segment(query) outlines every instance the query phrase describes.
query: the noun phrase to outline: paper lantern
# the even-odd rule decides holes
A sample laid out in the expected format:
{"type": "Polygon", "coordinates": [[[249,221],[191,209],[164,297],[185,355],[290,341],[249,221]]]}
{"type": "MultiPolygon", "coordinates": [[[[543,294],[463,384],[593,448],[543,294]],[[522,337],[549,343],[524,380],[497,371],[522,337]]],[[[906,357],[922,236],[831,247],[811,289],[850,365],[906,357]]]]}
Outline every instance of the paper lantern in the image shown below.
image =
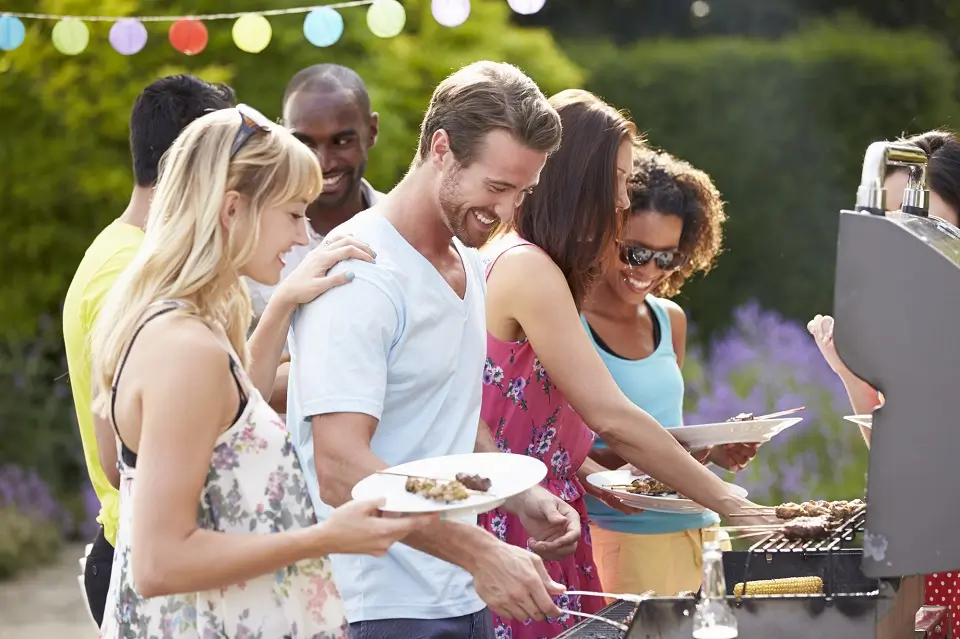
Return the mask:
{"type": "Polygon", "coordinates": [[[25,36],[25,28],[21,20],[14,16],[0,16],[0,50],[8,51],[16,49],[24,42],[25,36]]]}
{"type": "Polygon", "coordinates": [[[232,30],[232,35],[237,48],[250,53],[259,53],[267,47],[272,37],[272,29],[268,20],[260,14],[246,14],[237,19],[232,30]]]}
{"type": "Polygon", "coordinates": [[[208,41],[208,33],[206,27],[201,21],[189,19],[185,19],[174,22],[171,26],[168,35],[171,45],[177,50],[187,55],[195,55],[203,51],[207,45],[208,41]]]}
{"type": "Polygon", "coordinates": [[[432,13],[437,22],[442,25],[448,27],[455,27],[465,22],[471,11],[470,0],[432,0],[431,7],[432,13]]]}
{"type": "Polygon", "coordinates": [[[517,13],[525,15],[528,15],[536,13],[542,9],[545,3],[545,0],[508,0],[508,5],[517,13]]]}
{"type": "Polygon", "coordinates": [[[145,26],[137,19],[122,19],[113,24],[109,33],[109,41],[112,47],[119,53],[123,55],[132,55],[142,50],[147,42],[147,32],[145,26]]]}
{"type": "Polygon", "coordinates": [[[60,52],[66,55],[76,55],[82,52],[87,46],[89,42],[89,29],[83,21],[71,18],[66,18],[57,22],[52,31],[52,41],[55,48],[60,52]]]}
{"type": "Polygon", "coordinates": [[[405,11],[402,5],[396,0],[375,0],[369,7],[367,13],[367,24],[373,34],[382,38],[389,38],[398,35],[402,30],[405,23],[405,11]]]}
{"type": "Polygon", "coordinates": [[[330,46],[339,40],[343,32],[344,24],[342,16],[336,11],[328,7],[321,7],[308,13],[304,21],[303,29],[306,39],[312,44],[319,47],[325,47],[330,46]]]}

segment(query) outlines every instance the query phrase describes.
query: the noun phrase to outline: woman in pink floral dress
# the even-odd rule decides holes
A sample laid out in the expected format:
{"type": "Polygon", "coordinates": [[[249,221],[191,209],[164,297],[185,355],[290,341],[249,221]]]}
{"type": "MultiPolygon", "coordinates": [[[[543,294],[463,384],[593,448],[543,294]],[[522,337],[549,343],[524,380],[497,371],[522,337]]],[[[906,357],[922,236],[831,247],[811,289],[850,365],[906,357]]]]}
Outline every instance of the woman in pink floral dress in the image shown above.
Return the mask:
{"type": "MultiPolygon", "coordinates": [[[[561,147],[546,163],[538,185],[519,205],[513,224],[485,250],[488,283],[487,302],[488,358],[484,373],[482,417],[503,451],[540,458],[549,470],[543,485],[578,510],[584,528],[575,554],[545,562],[551,577],[570,591],[600,591],[591,545],[583,496],[589,489],[584,477],[603,468],[587,457],[597,433],[624,459],[713,510],[725,515],[736,513],[751,524],[766,521],[745,509],[753,504],[731,493],[727,485],[693,459],[659,423],[624,397],[595,350],[579,319],[579,308],[605,256],[612,252],[629,205],[626,181],[632,170],[633,149],[637,143],[635,127],[613,108],[586,91],[568,90],[550,98],[564,125],[561,147]]],[[[518,622],[495,618],[498,639],[551,639],[578,621],[574,616],[542,622],[518,622]]],[[[480,523],[501,539],[525,547],[529,536],[516,518],[498,509],[481,517],[480,523]]],[[[560,609],[595,613],[605,604],[602,597],[563,594],[554,598],[560,609]]]]}

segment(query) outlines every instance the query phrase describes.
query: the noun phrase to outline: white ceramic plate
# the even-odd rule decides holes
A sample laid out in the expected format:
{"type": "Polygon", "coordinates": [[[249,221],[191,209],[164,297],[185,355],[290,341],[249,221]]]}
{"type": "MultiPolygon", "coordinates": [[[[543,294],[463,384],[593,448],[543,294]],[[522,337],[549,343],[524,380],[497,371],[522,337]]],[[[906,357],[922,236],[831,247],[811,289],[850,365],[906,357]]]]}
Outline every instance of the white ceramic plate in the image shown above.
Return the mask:
{"type": "Polygon", "coordinates": [[[431,458],[407,463],[386,469],[390,472],[443,480],[452,480],[460,472],[479,475],[491,479],[491,487],[487,493],[471,493],[467,499],[447,504],[405,491],[406,478],[401,476],[378,474],[370,475],[356,484],[352,491],[352,498],[359,500],[385,498],[387,503],[380,510],[399,513],[426,513],[439,512],[463,516],[487,512],[501,505],[506,499],[538,485],[546,475],[548,468],[540,461],[528,456],[502,453],[475,453],[431,458]]]}
{"type": "Polygon", "coordinates": [[[669,429],[670,433],[681,443],[688,447],[703,447],[735,443],[765,443],[778,434],[802,421],[800,417],[771,419],[684,426],[669,429]]]}
{"type": "Polygon", "coordinates": [[[868,428],[872,430],[872,415],[853,415],[851,416],[845,416],[844,419],[864,427],[868,428]]]}
{"type": "MultiPolygon", "coordinates": [[[[629,484],[634,480],[646,477],[632,475],[631,471],[627,469],[593,473],[587,477],[587,481],[592,485],[618,498],[627,505],[648,510],[673,513],[701,513],[709,510],[693,501],[673,496],[653,496],[632,494],[621,488],[609,488],[609,486],[621,486],[629,484]]],[[[749,493],[745,488],[728,483],[736,494],[744,497],[749,493]]]]}

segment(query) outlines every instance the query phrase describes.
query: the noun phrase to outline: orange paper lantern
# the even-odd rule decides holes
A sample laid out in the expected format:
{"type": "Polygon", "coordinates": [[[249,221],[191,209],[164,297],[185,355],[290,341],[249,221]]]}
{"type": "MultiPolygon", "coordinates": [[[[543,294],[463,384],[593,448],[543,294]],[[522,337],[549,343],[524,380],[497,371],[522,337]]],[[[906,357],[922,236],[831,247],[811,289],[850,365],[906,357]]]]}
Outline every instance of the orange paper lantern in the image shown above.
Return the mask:
{"type": "Polygon", "coordinates": [[[172,46],[177,50],[187,55],[196,55],[204,50],[208,42],[208,30],[200,20],[186,19],[174,22],[169,29],[169,40],[172,46]]]}

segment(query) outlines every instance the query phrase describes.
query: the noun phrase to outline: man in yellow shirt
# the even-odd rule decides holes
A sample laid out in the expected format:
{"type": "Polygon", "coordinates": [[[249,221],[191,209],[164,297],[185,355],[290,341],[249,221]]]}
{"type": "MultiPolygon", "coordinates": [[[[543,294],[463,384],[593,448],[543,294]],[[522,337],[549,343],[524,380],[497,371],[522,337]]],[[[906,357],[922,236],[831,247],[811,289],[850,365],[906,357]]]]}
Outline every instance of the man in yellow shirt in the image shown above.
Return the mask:
{"type": "Polygon", "coordinates": [[[130,144],[135,182],[128,206],[121,216],[102,231],[88,248],[75,274],[67,293],[63,310],[63,329],[70,380],[88,472],[101,506],[97,521],[102,525],[86,559],[84,579],[89,606],[97,624],[101,624],[109,585],[119,513],[119,474],[116,468],[116,443],[110,440],[98,446],[95,430],[96,419],[92,411],[91,364],[88,346],[89,336],[108,292],[139,249],[154,187],[157,181],[160,159],[182,130],[191,122],[209,111],[232,107],[236,101],[232,89],[224,85],[213,85],[191,75],[176,75],[159,79],[144,89],[135,101],[130,118],[130,144]]]}

